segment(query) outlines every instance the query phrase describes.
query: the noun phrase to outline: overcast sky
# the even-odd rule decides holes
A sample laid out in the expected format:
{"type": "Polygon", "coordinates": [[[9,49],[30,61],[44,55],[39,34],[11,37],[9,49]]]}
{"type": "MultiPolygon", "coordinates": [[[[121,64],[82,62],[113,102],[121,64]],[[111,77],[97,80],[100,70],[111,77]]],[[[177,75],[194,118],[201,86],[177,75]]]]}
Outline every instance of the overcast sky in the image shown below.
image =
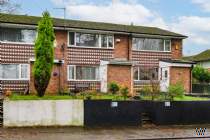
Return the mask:
{"type": "Polygon", "coordinates": [[[13,1],[21,4],[22,8],[19,13],[24,14],[40,16],[43,11],[47,9],[53,17],[59,17],[63,18],[63,11],[54,9],[54,8],[65,7],[67,8],[67,18],[70,19],[86,20],[95,21],[115,23],[128,24],[134,23],[135,25],[154,26],[169,30],[183,34],[188,36],[188,39],[184,40],[184,55],[193,55],[210,48],[210,0],[13,0],[13,1]]]}

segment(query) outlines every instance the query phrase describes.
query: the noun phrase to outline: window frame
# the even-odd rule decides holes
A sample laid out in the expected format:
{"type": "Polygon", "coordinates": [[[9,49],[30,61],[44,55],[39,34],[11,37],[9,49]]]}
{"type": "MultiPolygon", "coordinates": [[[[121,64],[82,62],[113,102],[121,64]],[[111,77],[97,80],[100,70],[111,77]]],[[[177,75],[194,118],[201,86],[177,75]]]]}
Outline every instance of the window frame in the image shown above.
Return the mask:
{"type": "Polygon", "coordinates": [[[70,81],[100,81],[100,76],[99,67],[95,66],[80,66],[83,67],[93,67],[98,68],[98,79],[86,80],[88,79],[77,79],[76,76],[76,67],[79,65],[67,65],[67,80],[70,81]],[[71,79],[69,78],[70,74],[69,76],[70,72],[69,74],[69,68],[72,67],[74,68],[74,75],[73,73],[74,77],[75,78],[71,79]]]}
{"type": "Polygon", "coordinates": [[[78,31],[80,32],[72,31],[68,31],[67,39],[67,43],[68,43],[67,47],[80,48],[88,48],[95,49],[93,48],[98,49],[100,48],[101,49],[114,49],[115,47],[115,43],[114,34],[102,33],[88,32],[78,31]],[[99,35],[99,45],[95,47],[91,46],[77,46],[76,43],[76,33],[92,34],[96,34],[99,35]],[[108,37],[107,40],[107,47],[102,47],[101,40],[102,42],[101,38],[102,40],[102,35],[107,35],[107,37],[110,36],[112,36],[113,40],[113,46],[111,47],[109,47],[108,42],[108,37]],[[68,37],[70,37],[69,33],[74,33],[74,45],[71,45],[70,42],[70,38],[68,37]]]}
{"type": "MultiPolygon", "coordinates": [[[[26,42],[12,41],[1,41],[0,39],[0,43],[10,44],[14,44],[27,45],[35,45],[35,40],[36,40],[38,36],[38,32],[34,29],[29,29],[25,28],[27,29],[21,28],[15,28],[13,29],[27,30],[32,30],[36,31],[36,34],[34,42],[26,42]]],[[[9,28],[12,29],[14,28],[9,28]]]]}
{"type": "Polygon", "coordinates": [[[172,48],[171,43],[171,39],[167,39],[157,38],[151,38],[137,37],[133,37],[132,40],[132,51],[137,51],[150,52],[171,52],[172,48]],[[163,41],[163,45],[164,51],[152,50],[139,50],[133,49],[134,44],[133,46],[133,40],[134,38],[145,39],[162,39],[163,41]],[[166,51],[166,41],[170,41],[170,50],[168,51],[166,51]]]}
{"type": "Polygon", "coordinates": [[[30,64],[15,64],[11,63],[13,64],[0,64],[1,65],[18,65],[18,70],[19,70],[18,74],[18,78],[17,79],[13,78],[8,78],[10,79],[1,78],[0,76],[0,80],[7,81],[12,81],[10,80],[17,81],[26,81],[30,80],[30,64]],[[27,77],[29,78],[21,78],[21,71],[22,73],[21,68],[22,65],[26,65],[28,68],[27,77]]]}
{"type": "MultiPolygon", "coordinates": [[[[138,79],[137,80],[135,79],[134,78],[133,76],[134,81],[138,82],[145,81],[151,81],[149,80],[140,80],[140,67],[136,67],[138,72],[138,77],[137,75],[138,79]]],[[[155,80],[152,81],[158,81],[159,79],[159,73],[160,69],[155,67],[157,69],[158,69],[157,75],[157,79],[155,80]]],[[[133,72],[134,72],[134,71],[133,70],[133,72]]]]}

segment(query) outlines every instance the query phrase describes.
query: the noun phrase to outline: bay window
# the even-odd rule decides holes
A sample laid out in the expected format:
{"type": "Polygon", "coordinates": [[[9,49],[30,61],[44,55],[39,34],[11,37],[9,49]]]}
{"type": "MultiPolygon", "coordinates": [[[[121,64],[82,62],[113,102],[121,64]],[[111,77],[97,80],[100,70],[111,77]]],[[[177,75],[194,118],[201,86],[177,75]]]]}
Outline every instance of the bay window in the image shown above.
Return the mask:
{"type": "Polygon", "coordinates": [[[69,32],[68,35],[69,44],[68,44],[69,46],[78,47],[85,47],[102,48],[113,48],[114,46],[114,39],[113,35],[104,34],[90,33],[74,32],[69,32]]]}
{"type": "Polygon", "coordinates": [[[0,67],[0,79],[5,80],[25,80],[29,79],[29,65],[27,64],[1,64],[0,67]]]}
{"type": "Polygon", "coordinates": [[[171,51],[171,40],[158,39],[144,38],[133,38],[132,41],[132,46],[133,50],[146,51],[158,51],[167,52],[171,51]]]}
{"type": "Polygon", "coordinates": [[[134,70],[134,80],[158,80],[158,68],[151,68],[139,67],[135,67],[134,70]]]}
{"type": "Polygon", "coordinates": [[[34,43],[36,36],[36,32],[35,30],[27,29],[11,28],[0,28],[0,41],[7,42],[12,42],[27,43],[34,43]]]}
{"type": "Polygon", "coordinates": [[[68,68],[68,80],[99,80],[99,71],[98,67],[86,66],[79,66],[69,65],[68,68]]]}

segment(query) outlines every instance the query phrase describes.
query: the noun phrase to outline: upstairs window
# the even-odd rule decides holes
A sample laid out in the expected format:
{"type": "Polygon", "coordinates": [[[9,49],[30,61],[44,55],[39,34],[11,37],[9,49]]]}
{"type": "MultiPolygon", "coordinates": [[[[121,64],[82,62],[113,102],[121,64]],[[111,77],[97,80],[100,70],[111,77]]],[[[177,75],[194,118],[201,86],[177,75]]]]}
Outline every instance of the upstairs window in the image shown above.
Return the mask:
{"type": "Polygon", "coordinates": [[[0,41],[5,42],[12,42],[27,43],[34,43],[36,36],[36,31],[34,30],[25,29],[11,28],[0,28],[0,41]]]}
{"type": "Polygon", "coordinates": [[[98,47],[99,45],[99,35],[95,34],[80,33],[76,33],[76,46],[81,46],[94,47],[98,47]]]}
{"type": "Polygon", "coordinates": [[[114,39],[113,35],[103,34],[89,33],[73,32],[69,32],[69,46],[76,47],[85,47],[102,48],[113,48],[114,46],[114,39]]]}
{"type": "Polygon", "coordinates": [[[171,51],[171,42],[170,40],[158,39],[142,38],[133,38],[132,41],[132,46],[133,50],[144,51],[158,51],[167,52],[171,51]]]}
{"type": "Polygon", "coordinates": [[[25,80],[29,79],[29,65],[27,64],[1,64],[0,67],[0,79],[7,80],[25,80]]]}

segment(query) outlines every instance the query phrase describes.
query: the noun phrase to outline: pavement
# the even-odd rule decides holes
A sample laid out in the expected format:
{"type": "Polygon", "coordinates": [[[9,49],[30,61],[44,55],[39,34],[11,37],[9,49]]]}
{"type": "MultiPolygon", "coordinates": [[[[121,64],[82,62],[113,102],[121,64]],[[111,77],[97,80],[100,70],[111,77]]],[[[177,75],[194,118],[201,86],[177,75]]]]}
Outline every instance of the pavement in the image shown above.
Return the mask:
{"type": "Polygon", "coordinates": [[[160,140],[173,138],[174,139],[208,139],[210,140],[210,125],[201,125],[167,126],[143,125],[145,126],[139,127],[93,127],[89,128],[77,127],[50,127],[20,128],[0,128],[0,140],[128,140],[155,139],[160,139],[160,140]],[[196,130],[196,128],[206,128],[206,131],[201,136],[197,135],[196,130]]]}

